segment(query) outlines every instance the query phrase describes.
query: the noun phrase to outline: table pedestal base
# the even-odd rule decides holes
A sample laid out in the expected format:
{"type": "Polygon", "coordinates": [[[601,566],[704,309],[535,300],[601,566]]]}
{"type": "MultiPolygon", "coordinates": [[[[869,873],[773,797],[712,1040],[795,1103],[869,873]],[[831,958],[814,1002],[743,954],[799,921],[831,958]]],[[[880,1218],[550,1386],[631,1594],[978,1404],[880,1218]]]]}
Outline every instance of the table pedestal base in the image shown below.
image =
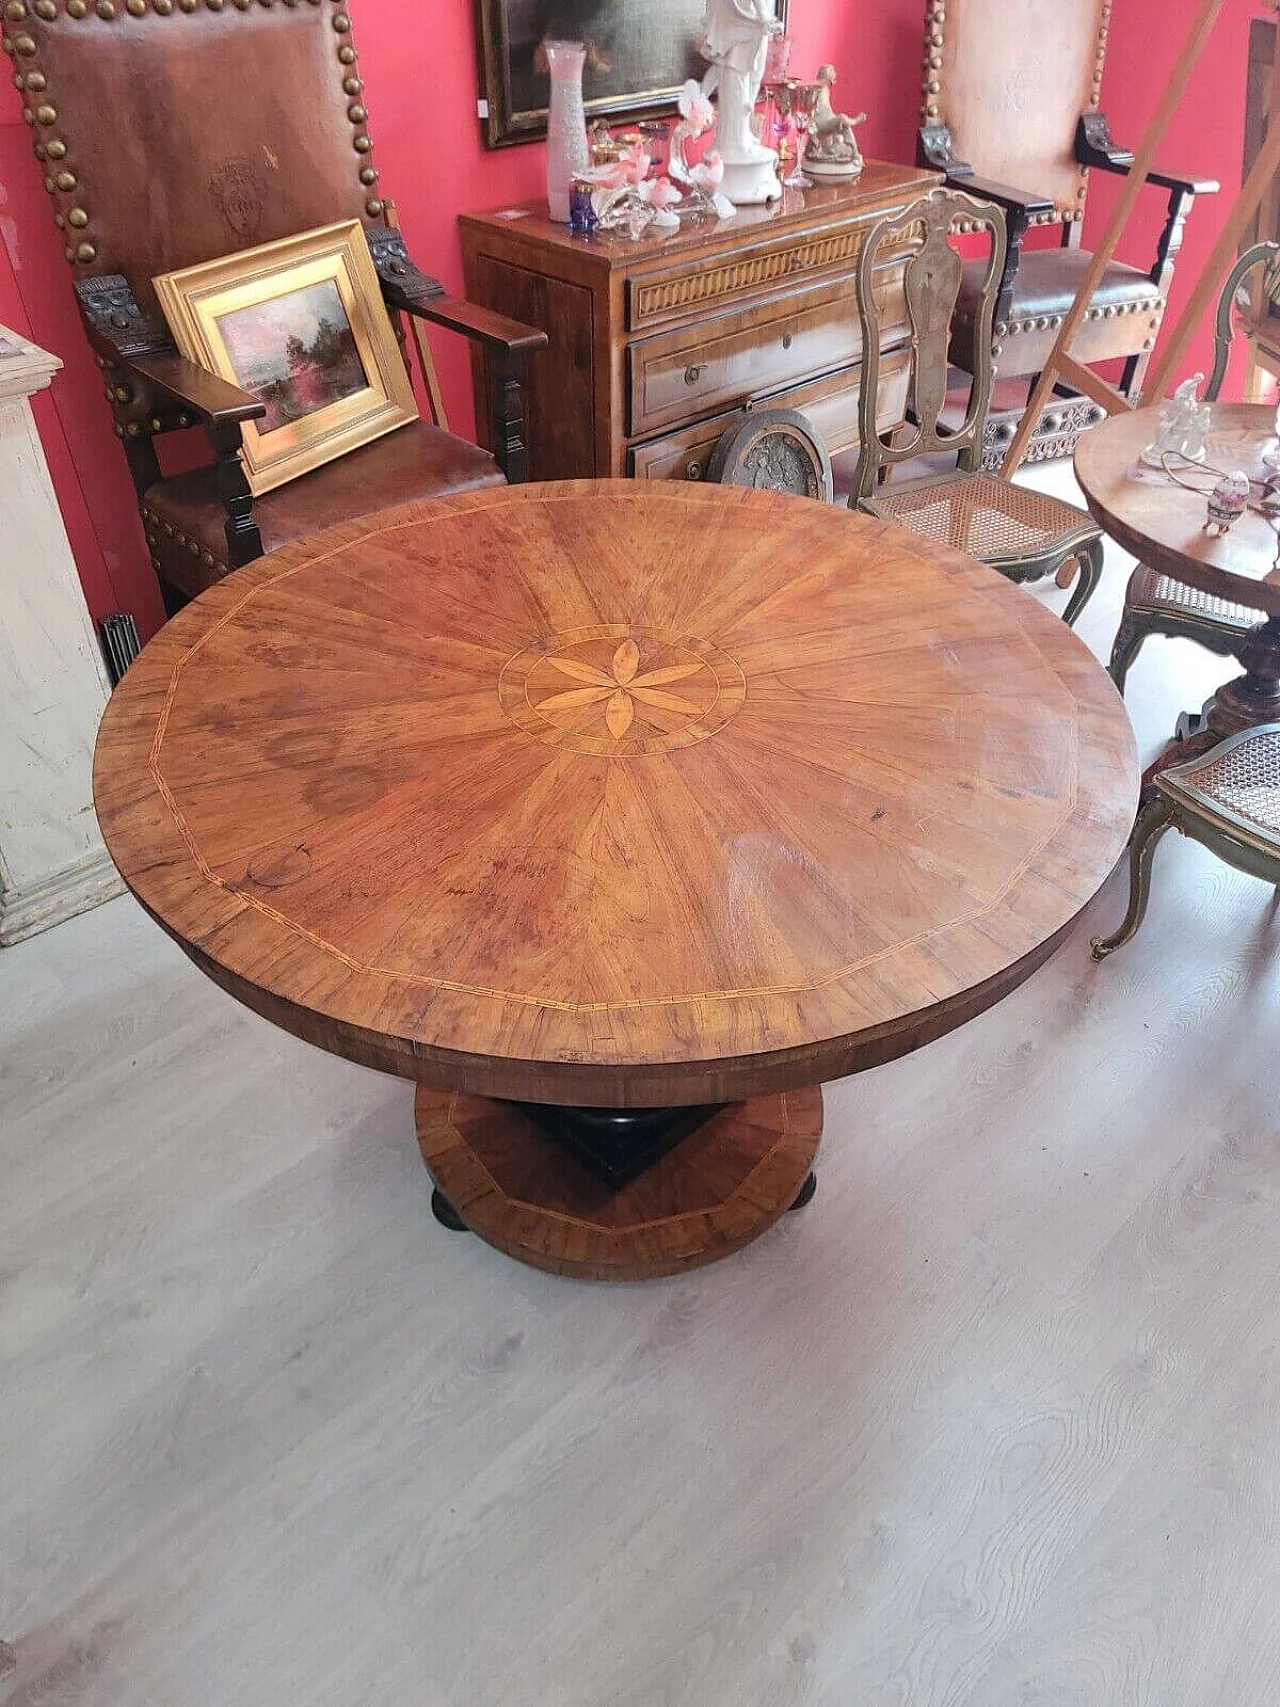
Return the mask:
{"type": "Polygon", "coordinates": [[[818,1087],[726,1106],[625,1185],[613,1187],[566,1150],[518,1105],[424,1088],[418,1090],[415,1107],[418,1143],[437,1188],[432,1205],[444,1225],[466,1227],[514,1259],[557,1274],[600,1279],[643,1279],[679,1273],[726,1257],[763,1233],[788,1210],[806,1203],[813,1195],[812,1170],[822,1130],[822,1093],[818,1087]]]}

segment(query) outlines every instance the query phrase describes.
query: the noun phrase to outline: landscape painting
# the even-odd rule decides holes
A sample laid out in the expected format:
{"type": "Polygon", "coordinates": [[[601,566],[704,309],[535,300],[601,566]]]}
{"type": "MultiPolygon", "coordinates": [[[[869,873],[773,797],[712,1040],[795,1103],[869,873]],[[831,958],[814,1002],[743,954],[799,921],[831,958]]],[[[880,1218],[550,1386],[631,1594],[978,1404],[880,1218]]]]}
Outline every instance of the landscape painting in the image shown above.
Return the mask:
{"type": "Polygon", "coordinates": [[[238,384],[265,403],[268,412],[257,424],[259,432],[270,433],[368,388],[368,381],[336,282],[327,279],[219,316],[217,322],[238,384]]]}
{"type": "Polygon", "coordinates": [[[696,50],[706,0],[477,0],[484,93],[488,107],[485,135],[490,147],[545,137],[549,84],[538,50],[545,39],[582,40],[590,49],[583,83],[589,118],[625,119],[673,111],[676,93],[689,77],[701,77],[707,66],[696,50]]]}

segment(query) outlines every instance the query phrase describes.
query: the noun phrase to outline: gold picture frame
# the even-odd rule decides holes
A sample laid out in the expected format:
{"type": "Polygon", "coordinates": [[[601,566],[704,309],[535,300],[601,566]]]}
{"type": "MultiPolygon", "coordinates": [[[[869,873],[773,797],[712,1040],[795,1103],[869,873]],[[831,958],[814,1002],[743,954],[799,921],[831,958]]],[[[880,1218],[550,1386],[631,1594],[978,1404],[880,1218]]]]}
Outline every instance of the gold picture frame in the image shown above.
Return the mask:
{"type": "Polygon", "coordinates": [[[258,496],[419,417],[413,390],[388,316],[360,221],[352,219],[156,277],[153,284],[179,351],[190,360],[260,398],[269,407],[267,416],[243,424],[243,459],[250,490],[258,496]]]}

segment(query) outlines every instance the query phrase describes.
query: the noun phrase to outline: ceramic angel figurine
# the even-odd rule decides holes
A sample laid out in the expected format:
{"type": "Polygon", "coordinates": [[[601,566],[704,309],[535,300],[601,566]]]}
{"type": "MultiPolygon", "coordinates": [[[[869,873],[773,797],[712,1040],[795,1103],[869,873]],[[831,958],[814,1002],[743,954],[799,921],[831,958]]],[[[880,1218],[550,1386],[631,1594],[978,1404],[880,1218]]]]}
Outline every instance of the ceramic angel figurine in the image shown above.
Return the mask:
{"type": "Polygon", "coordinates": [[[762,82],[770,39],[783,31],[770,0],[707,0],[699,50],[711,64],[701,86],[704,95],[718,95],[717,148],[724,165],[723,191],[734,204],[749,205],[771,201],[781,196],[776,153],[762,144],[752,132],[751,121],[762,82]]]}
{"type": "Polygon", "coordinates": [[[863,157],[855,135],[855,127],[866,120],[865,112],[854,117],[835,111],[830,93],[838,78],[834,66],[827,64],[820,68],[816,80],[819,91],[810,120],[810,134],[804,162],[806,172],[817,181],[849,181],[858,177],[863,169],[863,157]]]}

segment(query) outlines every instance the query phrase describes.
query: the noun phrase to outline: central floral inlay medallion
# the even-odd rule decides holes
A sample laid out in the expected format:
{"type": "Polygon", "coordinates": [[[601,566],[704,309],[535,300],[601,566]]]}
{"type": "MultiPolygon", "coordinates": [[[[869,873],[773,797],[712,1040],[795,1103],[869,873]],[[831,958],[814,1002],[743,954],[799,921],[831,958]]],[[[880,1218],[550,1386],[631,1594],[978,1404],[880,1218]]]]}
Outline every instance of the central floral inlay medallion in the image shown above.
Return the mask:
{"type": "Polygon", "coordinates": [[[705,661],[676,664],[640,672],[641,652],[634,638],[619,643],[607,670],[569,656],[548,658],[551,667],[570,678],[589,685],[547,696],[535,706],[544,717],[592,706],[602,706],[605,726],[615,741],[623,738],[633,725],[637,707],[697,717],[702,707],[689,698],[667,691],[667,686],[709,670],[705,661]]]}
{"type": "Polygon", "coordinates": [[[544,743],[611,757],[657,752],[694,744],[718,732],[743,702],[746,681],[735,661],[721,649],[701,639],[661,629],[614,624],[562,632],[544,638],[507,661],[499,682],[499,699],[510,720],[544,743]]]}

